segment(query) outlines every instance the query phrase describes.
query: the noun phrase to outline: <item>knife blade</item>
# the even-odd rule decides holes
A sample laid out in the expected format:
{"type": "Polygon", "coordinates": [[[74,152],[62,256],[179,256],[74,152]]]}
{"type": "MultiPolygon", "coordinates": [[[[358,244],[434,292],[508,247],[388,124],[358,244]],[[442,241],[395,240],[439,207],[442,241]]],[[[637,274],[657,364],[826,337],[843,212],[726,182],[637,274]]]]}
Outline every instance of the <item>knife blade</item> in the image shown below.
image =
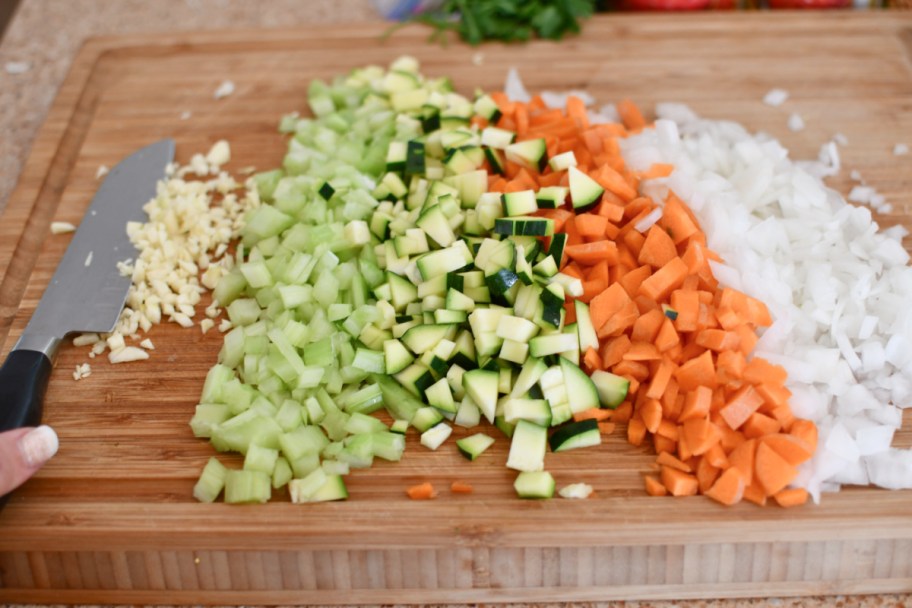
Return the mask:
{"type": "Polygon", "coordinates": [[[108,332],[114,329],[124,305],[131,282],[131,276],[121,276],[116,263],[135,257],[136,251],[126,232],[127,221],[145,221],[144,204],[155,196],[157,182],[165,176],[166,166],[174,159],[174,140],[166,139],[140,149],[123,160],[110,171],[96,193],[27,326],[0,369],[0,431],[40,424],[44,395],[58,346],[69,332],[108,332]]]}

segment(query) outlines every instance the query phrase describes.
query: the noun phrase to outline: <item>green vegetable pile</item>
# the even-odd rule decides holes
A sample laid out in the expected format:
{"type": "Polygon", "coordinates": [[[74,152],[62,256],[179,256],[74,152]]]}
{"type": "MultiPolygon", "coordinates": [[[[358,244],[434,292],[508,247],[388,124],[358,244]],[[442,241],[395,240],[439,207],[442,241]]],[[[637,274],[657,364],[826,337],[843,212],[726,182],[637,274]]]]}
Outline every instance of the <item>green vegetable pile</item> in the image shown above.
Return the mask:
{"type": "Polygon", "coordinates": [[[415,20],[431,25],[436,29],[434,37],[440,37],[447,31],[456,31],[461,39],[474,46],[486,41],[498,41],[509,42],[526,41],[536,36],[543,39],[560,40],[567,33],[579,33],[581,20],[591,16],[595,9],[595,0],[447,0],[439,11],[418,15],[415,20]]]}

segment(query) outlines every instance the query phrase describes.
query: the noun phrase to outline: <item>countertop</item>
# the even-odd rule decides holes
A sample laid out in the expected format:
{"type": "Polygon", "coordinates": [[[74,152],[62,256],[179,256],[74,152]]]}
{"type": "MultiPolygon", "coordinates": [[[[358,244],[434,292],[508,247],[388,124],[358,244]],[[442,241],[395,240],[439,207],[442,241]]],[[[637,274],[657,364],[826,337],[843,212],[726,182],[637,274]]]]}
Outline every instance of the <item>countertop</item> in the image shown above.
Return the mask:
{"type": "MultiPolygon", "coordinates": [[[[254,3],[242,0],[88,0],[24,0],[0,44],[0,212],[4,208],[38,131],[78,49],[89,36],[163,31],[290,26],[377,20],[371,0],[272,0],[254,3]]],[[[849,606],[872,607],[912,606],[912,594],[900,595],[846,596],[666,602],[614,602],[604,605],[637,608],[705,607],[722,608],[771,606],[788,607],[849,606]]]]}

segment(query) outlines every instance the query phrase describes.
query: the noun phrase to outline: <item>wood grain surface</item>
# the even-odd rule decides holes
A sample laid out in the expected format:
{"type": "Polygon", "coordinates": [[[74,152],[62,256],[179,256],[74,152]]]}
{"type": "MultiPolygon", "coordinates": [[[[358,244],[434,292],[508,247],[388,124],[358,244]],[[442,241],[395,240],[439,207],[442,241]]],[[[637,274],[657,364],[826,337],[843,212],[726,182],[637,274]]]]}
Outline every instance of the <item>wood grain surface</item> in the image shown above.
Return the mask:
{"type": "MultiPolygon", "coordinates": [[[[192,436],[188,424],[205,375],[220,347],[221,335],[170,326],[154,328],[155,353],[150,361],[113,366],[69,345],[61,350],[47,396],[46,419],[61,436],[60,453],[0,512],[0,601],[235,604],[546,601],[893,592],[912,591],[912,493],[857,488],[826,496],[823,503],[786,511],[747,504],[725,509],[703,498],[657,499],[643,496],[642,477],[654,459],[648,450],[630,447],[618,432],[598,448],[549,456],[549,467],[560,485],[583,480],[594,486],[597,495],[587,501],[519,501],[513,493],[504,440],[471,465],[458,455],[452,440],[436,453],[421,448],[413,435],[401,464],[382,463],[348,477],[350,501],[298,507],[281,494],[265,506],[203,505],[191,499],[192,486],[213,448],[192,436]],[[442,491],[435,501],[413,503],[404,496],[406,486],[427,479],[442,491]],[[455,479],[471,481],[477,491],[469,496],[451,495],[446,488],[455,479]],[[93,376],[75,384],[70,374],[77,364],[91,361],[93,376]]],[[[282,113],[304,109],[307,84],[367,63],[384,64],[405,52],[418,56],[427,75],[449,75],[460,92],[499,88],[509,67],[517,66],[531,90],[585,88],[604,104],[627,96],[649,109],[657,101],[682,100],[707,117],[734,120],[782,139],[796,158],[816,157],[818,146],[840,131],[850,142],[842,151],[844,164],[861,172],[895,207],[880,223],[912,225],[912,174],[909,157],[893,157],[893,145],[912,136],[911,16],[893,13],[760,15],[616,16],[592,19],[583,36],[558,44],[539,42],[522,46],[431,46],[423,28],[409,27],[383,42],[383,24],[310,30],[201,33],[94,39],[82,49],[34,148],[20,184],[0,222],[0,336],[7,350],[21,331],[70,239],[47,231],[51,219],[78,223],[96,188],[95,171],[162,137],[175,137],[179,162],[224,137],[232,141],[232,168],[277,166],[285,150],[275,126],[282,113]],[[790,91],[788,106],[771,109],[761,99],[774,86],[790,91]],[[224,78],[238,86],[233,96],[216,101],[212,94],[224,78]],[[790,111],[803,115],[808,128],[793,134],[785,125],[790,111]]],[[[850,186],[847,171],[830,185],[846,193],[850,186]]],[[[899,432],[896,445],[910,446],[912,432],[899,432]]]]}

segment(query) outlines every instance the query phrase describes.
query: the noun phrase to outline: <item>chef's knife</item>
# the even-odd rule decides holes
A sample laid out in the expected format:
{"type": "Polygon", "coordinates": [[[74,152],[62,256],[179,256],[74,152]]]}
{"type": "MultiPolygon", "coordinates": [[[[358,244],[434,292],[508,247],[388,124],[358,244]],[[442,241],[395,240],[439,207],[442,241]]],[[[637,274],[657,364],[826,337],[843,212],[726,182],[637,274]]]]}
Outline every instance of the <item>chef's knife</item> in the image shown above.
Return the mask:
{"type": "Polygon", "coordinates": [[[157,182],[165,177],[166,166],[174,157],[174,141],[166,139],[142,148],[123,160],[111,170],[99,188],[28,324],[0,370],[0,431],[40,424],[43,398],[57,348],[69,332],[109,332],[115,327],[124,305],[132,277],[121,275],[116,263],[135,257],[136,251],[126,232],[127,221],[145,221],[144,204],[155,196],[157,182]]]}

